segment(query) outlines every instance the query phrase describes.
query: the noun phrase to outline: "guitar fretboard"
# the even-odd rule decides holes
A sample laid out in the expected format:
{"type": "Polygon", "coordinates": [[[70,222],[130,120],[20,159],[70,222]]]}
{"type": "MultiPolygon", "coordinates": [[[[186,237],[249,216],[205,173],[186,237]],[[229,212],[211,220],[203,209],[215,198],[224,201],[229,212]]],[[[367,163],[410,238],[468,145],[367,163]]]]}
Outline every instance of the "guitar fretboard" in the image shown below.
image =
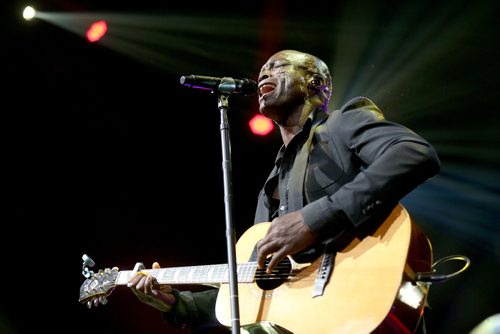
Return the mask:
{"type": "MultiPolygon", "coordinates": [[[[154,269],[148,269],[140,270],[144,273],[148,273],[155,277],[159,284],[204,284],[229,283],[229,268],[227,264],[220,264],[218,265],[206,265],[185,267],[181,267],[154,269]]],[[[254,281],[257,268],[256,261],[237,265],[237,275],[239,283],[249,283],[254,281]]],[[[134,276],[135,271],[121,271],[116,280],[116,285],[126,285],[130,279],[134,276]]]]}

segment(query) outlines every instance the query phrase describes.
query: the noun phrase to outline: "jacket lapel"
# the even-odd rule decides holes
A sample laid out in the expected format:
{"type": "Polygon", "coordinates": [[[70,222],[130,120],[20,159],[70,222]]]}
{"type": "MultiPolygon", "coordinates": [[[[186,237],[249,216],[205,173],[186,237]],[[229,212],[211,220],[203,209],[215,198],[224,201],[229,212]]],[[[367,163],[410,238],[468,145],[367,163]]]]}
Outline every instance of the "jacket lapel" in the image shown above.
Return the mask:
{"type": "Polygon", "coordinates": [[[289,205],[288,210],[289,212],[301,209],[304,205],[303,191],[304,187],[305,174],[309,158],[312,142],[316,128],[328,118],[327,114],[320,110],[315,110],[314,120],[309,133],[307,139],[300,149],[296,156],[291,172],[290,178],[289,197],[289,205]]]}

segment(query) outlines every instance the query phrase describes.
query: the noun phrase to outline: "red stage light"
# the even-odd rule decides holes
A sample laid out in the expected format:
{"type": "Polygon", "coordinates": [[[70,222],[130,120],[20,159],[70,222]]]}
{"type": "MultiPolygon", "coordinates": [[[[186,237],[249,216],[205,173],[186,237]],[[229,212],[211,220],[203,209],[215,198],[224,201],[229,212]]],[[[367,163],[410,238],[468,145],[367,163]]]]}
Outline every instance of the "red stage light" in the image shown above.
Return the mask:
{"type": "Polygon", "coordinates": [[[107,24],[105,21],[101,20],[102,21],[97,21],[93,23],[87,31],[86,35],[88,40],[91,42],[95,42],[102,38],[106,33],[107,31],[107,24]]]}
{"type": "Polygon", "coordinates": [[[271,132],[274,128],[274,126],[273,121],[266,117],[262,115],[256,115],[249,121],[249,125],[251,130],[254,134],[263,136],[266,135],[271,132]]]}

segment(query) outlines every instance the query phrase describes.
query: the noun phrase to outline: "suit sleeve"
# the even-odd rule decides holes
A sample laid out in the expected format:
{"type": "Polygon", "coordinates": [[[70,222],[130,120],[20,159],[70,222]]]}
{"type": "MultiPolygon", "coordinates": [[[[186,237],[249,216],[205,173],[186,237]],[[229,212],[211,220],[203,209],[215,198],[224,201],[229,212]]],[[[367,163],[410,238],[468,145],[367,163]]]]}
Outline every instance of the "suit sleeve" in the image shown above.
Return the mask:
{"type": "Polygon", "coordinates": [[[217,297],[218,289],[209,289],[202,291],[195,292],[187,291],[179,291],[174,289],[173,292],[176,300],[173,311],[166,313],[162,313],[163,317],[171,327],[188,329],[193,333],[203,333],[215,331],[218,333],[228,333],[227,328],[218,322],[215,313],[215,305],[217,297]]]}
{"type": "Polygon", "coordinates": [[[327,121],[329,140],[333,141],[337,148],[353,159],[359,159],[361,168],[354,178],[340,187],[336,192],[308,204],[301,210],[306,222],[313,232],[321,236],[325,234],[329,235],[338,233],[338,227],[347,223],[359,227],[366,221],[399,201],[407,194],[429,178],[437,174],[440,169],[440,161],[434,148],[423,138],[403,125],[388,121],[384,117],[378,108],[369,100],[365,98],[357,98],[346,104],[335,116],[327,121]]]}

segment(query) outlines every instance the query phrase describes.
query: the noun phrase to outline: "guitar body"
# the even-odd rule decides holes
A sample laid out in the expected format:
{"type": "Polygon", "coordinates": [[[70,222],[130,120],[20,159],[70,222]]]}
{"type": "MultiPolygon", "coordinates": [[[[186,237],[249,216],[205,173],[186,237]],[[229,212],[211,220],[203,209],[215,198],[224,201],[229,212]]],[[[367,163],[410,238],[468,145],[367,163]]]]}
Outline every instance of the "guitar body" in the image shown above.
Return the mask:
{"type": "MultiPolygon", "coordinates": [[[[407,262],[412,236],[412,222],[406,210],[401,205],[397,205],[390,215],[375,232],[361,240],[355,239],[346,247],[335,255],[333,269],[322,295],[313,297],[313,289],[318,272],[322,264],[322,257],[296,272],[290,278],[275,288],[266,290],[259,287],[258,281],[238,284],[240,324],[245,325],[260,322],[269,322],[279,325],[296,334],[320,333],[325,334],[365,334],[395,328],[395,332],[386,331],[382,333],[412,333],[419,322],[427,291],[425,290],[417,308],[407,306],[400,301],[398,293],[401,287],[409,277],[404,272],[412,269],[407,262]],[[399,304],[403,311],[394,308],[399,304]]],[[[256,243],[265,236],[270,223],[261,223],[253,226],[244,233],[236,244],[237,263],[249,262],[256,243]]],[[[220,289],[216,305],[216,315],[220,322],[230,328],[232,321],[229,284],[222,283],[220,289]]],[[[422,248],[412,247],[414,253],[424,255],[424,259],[417,262],[428,271],[431,263],[429,243],[423,236],[420,241],[426,243],[422,248]]]]}

